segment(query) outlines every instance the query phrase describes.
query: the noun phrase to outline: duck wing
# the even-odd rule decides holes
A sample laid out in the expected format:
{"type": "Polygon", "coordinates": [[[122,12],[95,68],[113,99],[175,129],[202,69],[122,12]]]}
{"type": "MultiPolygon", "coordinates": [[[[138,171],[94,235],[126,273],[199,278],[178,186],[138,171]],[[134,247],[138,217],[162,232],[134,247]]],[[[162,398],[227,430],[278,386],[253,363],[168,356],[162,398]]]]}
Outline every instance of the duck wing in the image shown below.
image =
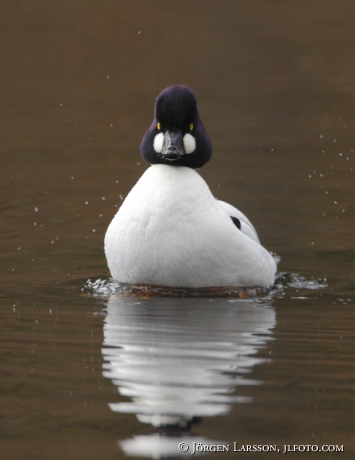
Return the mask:
{"type": "Polygon", "coordinates": [[[246,216],[240,211],[236,208],[229,204],[221,200],[217,200],[218,203],[223,210],[225,210],[232,220],[233,222],[240,231],[255,241],[260,244],[260,240],[254,227],[246,216]]]}

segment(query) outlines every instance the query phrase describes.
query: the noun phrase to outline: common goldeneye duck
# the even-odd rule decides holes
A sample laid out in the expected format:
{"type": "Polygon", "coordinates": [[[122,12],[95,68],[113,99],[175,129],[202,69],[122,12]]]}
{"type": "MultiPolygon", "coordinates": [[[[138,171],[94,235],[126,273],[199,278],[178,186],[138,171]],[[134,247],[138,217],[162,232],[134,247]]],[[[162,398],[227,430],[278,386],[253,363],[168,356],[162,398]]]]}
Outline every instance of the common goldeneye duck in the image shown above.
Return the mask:
{"type": "Polygon", "coordinates": [[[276,263],[273,257],[260,243],[256,231],[245,215],[232,206],[214,198],[206,183],[195,170],[205,164],[212,157],[212,145],[201,121],[195,96],[191,89],[182,85],[173,85],[163,90],[156,100],[153,123],[144,136],[141,145],[141,154],[152,166],[148,168],[128,195],[109,226],[105,238],[105,252],[112,277],[123,283],[192,288],[232,286],[237,287],[260,286],[268,287],[274,283],[276,263]]]}

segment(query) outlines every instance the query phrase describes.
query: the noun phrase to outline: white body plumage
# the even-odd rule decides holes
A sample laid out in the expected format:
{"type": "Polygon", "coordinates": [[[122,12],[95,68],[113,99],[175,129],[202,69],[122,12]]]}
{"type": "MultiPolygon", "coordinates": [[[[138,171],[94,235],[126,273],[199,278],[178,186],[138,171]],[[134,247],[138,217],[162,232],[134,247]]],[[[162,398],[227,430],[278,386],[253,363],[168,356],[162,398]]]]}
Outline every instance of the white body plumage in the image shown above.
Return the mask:
{"type": "Polygon", "coordinates": [[[271,286],[274,282],[276,263],[271,254],[260,244],[254,228],[242,213],[226,203],[220,202],[214,198],[206,183],[196,171],[188,167],[157,164],[149,168],[130,192],[108,228],[105,238],[105,252],[112,277],[121,282],[133,284],[143,284],[190,288],[220,286],[271,286]],[[241,230],[236,227],[230,217],[232,209],[237,213],[233,216],[241,220],[241,230]]]}

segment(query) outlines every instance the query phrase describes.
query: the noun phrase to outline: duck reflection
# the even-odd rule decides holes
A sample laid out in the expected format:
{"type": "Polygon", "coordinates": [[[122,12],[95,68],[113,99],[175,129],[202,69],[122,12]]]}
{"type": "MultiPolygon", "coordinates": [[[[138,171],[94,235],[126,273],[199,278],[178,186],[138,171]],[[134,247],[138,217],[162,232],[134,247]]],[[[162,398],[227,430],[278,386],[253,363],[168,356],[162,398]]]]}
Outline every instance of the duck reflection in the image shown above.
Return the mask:
{"type": "Polygon", "coordinates": [[[254,385],[263,383],[246,377],[255,365],[266,361],[255,356],[258,350],[272,339],[271,332],[276,323],[274,310],[267,302],[261,303],[251,300],[160,298],[142,299],[114,296],[109,299],[104,326],[104,376],[110,378],[117,387],[120,394],[131,398],[131,402],[110,403],[111,411],[135,414],[141,422],[152,425],[153,433],[149,436],[139,436],[119,443],[126,454],[157,458],[180,457],[178,446],[182,439],[188,443],[191,455],[193,442],[201,442],[207,445],[215,441],[192,437],[190,433],[191,426],[205,417],[227,414],[234,403],[246,403],[250,401],[249,397],[234,395],[239,385],[254,385]]]}

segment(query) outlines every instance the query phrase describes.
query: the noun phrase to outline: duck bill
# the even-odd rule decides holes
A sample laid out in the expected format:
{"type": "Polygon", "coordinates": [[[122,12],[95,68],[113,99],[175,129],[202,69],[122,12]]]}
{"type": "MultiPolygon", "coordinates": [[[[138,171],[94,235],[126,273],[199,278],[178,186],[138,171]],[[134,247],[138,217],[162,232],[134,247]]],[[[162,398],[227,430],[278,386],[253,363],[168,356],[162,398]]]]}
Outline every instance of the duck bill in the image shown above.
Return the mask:
{"type": "Polygon", "coordinates": [[[162,155],[163,159],[170,161],[175,161],[180,159],[185,153],[182,134],[179,130],[172,131],[166,131],[164,135],[164,139],[163,148],[161,155],[162,155]]]}

